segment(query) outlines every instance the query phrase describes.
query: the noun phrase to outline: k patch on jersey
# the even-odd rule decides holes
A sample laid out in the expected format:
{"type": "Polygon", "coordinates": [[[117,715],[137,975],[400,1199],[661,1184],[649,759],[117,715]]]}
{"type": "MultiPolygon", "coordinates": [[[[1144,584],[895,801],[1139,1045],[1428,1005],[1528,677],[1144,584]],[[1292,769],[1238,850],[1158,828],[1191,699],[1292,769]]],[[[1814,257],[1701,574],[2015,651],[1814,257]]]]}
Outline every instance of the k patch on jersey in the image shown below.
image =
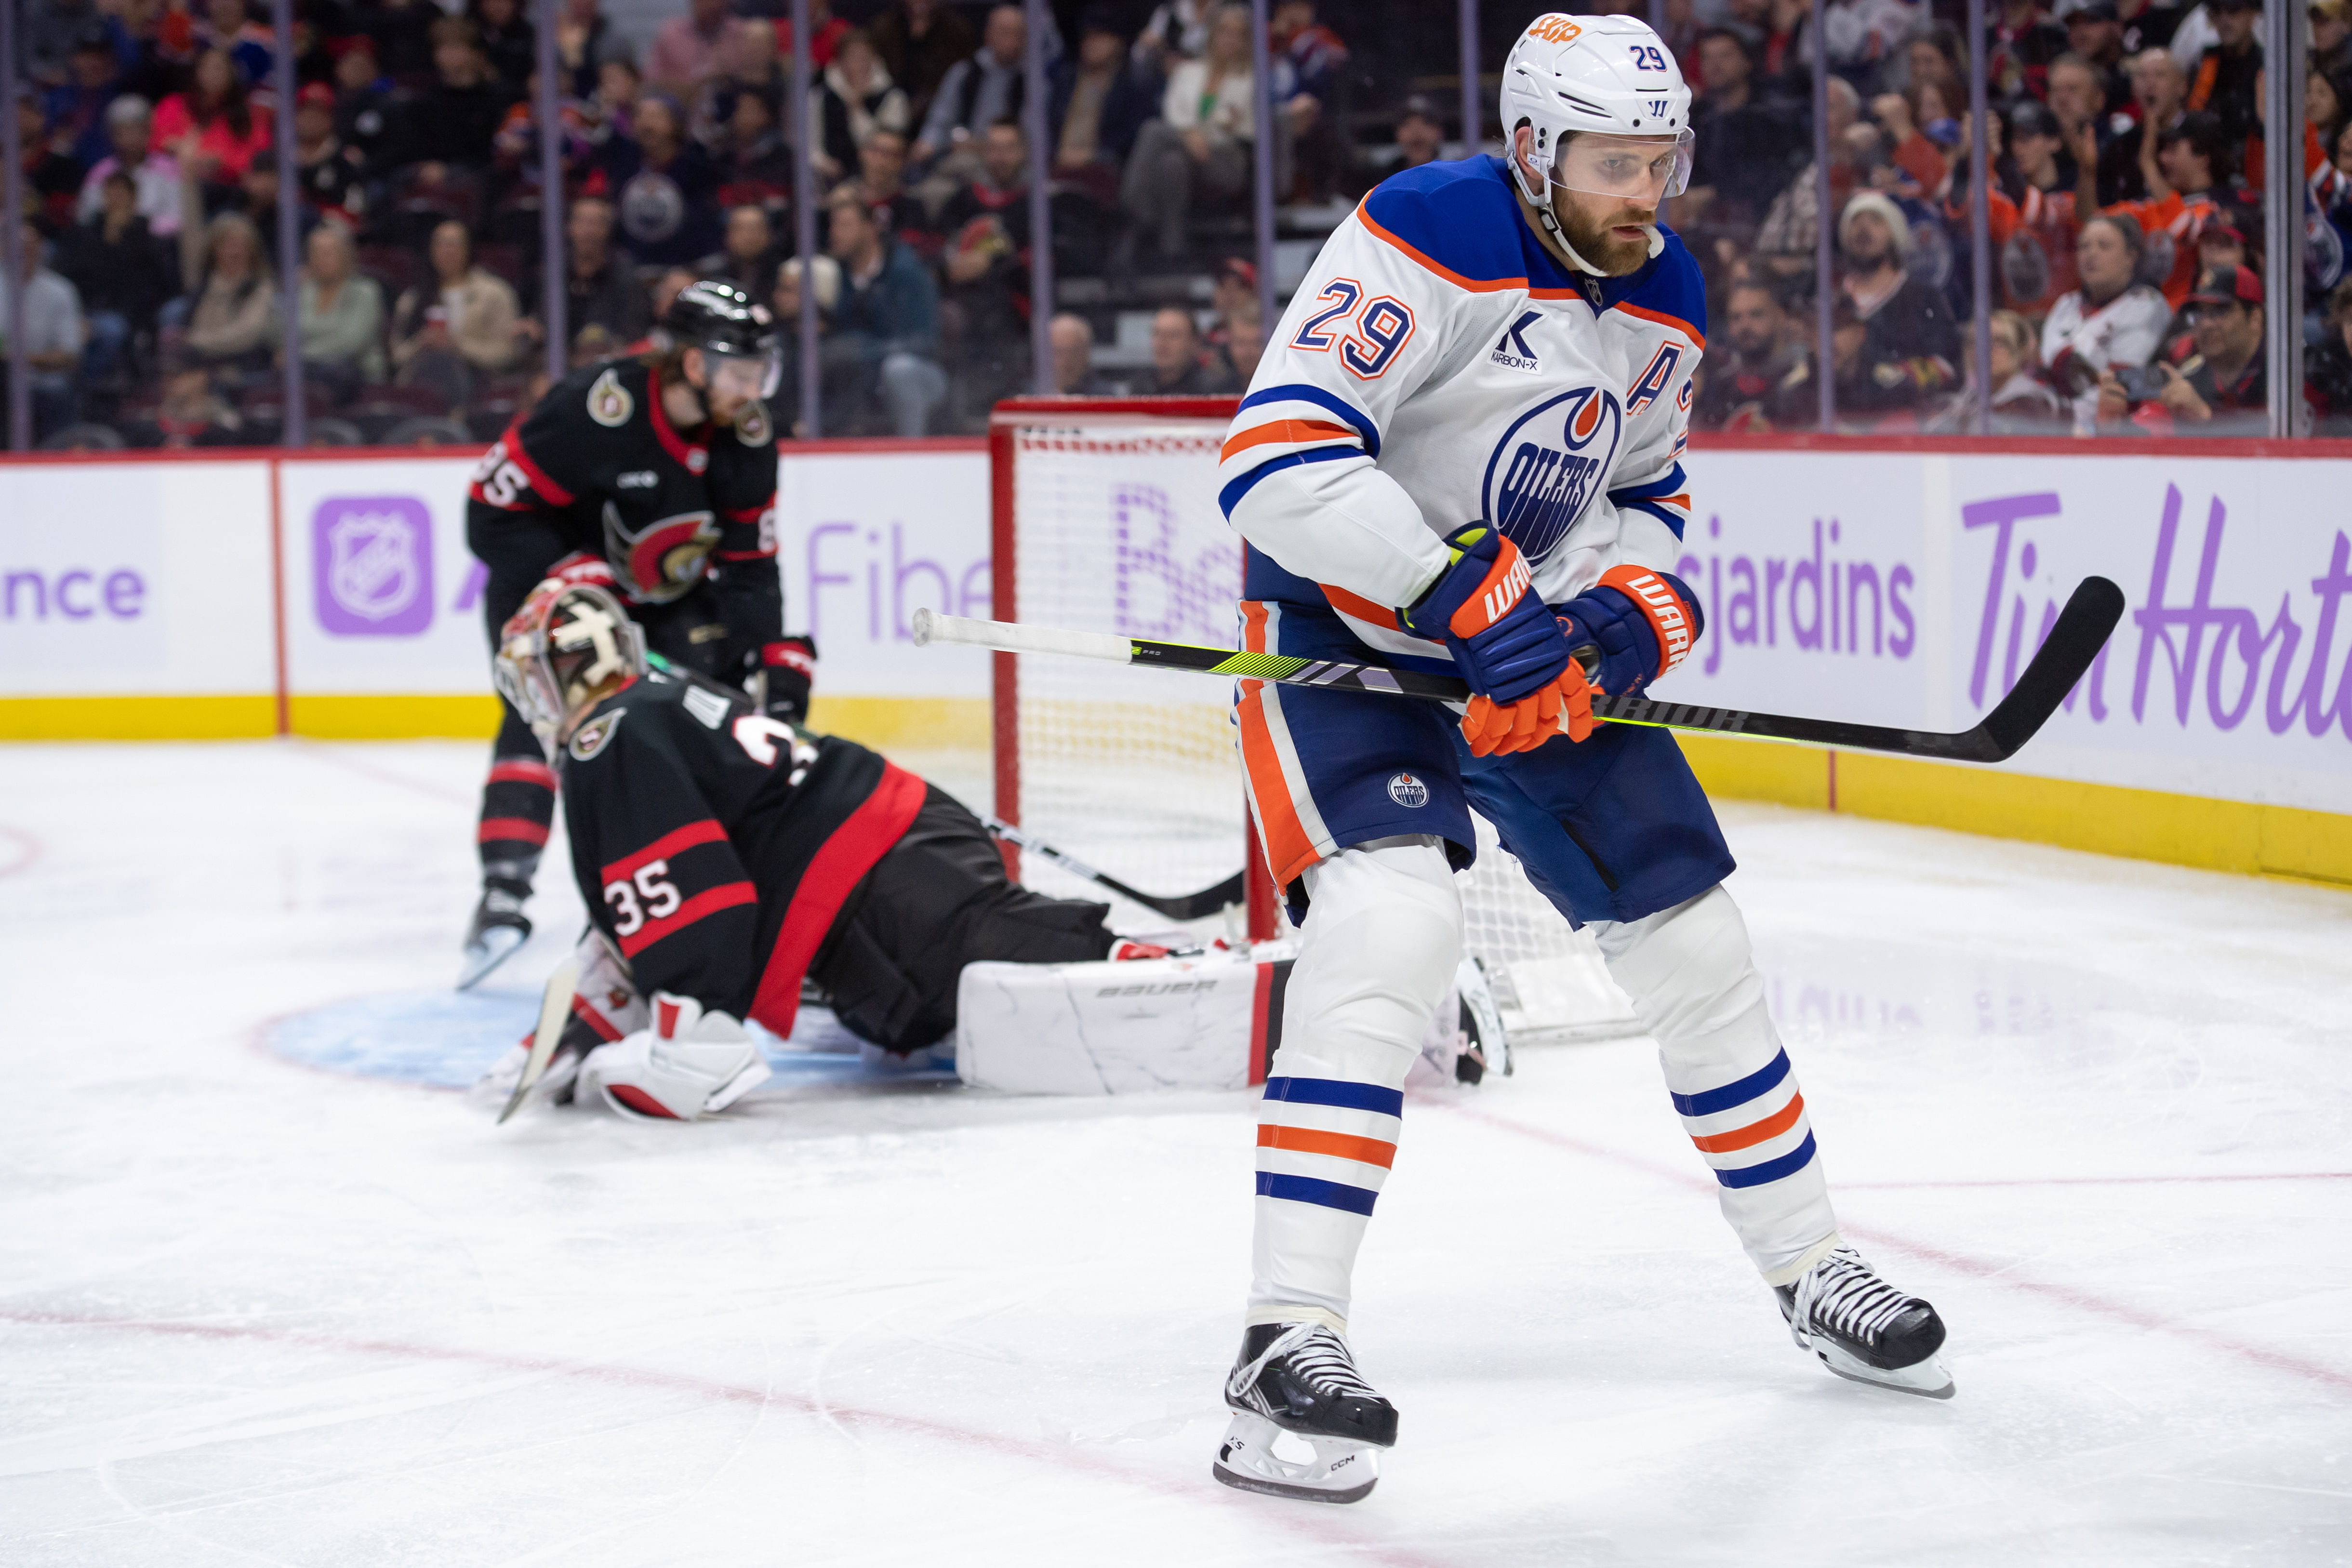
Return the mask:
{"type": "Polygon", "coordinates": [[[1482,515],[1494,521],[1531,562],[1540,563],[1566,535],[1611,471],[1622,432],[1623,412],[1616,395],[1603,387],[1582,386],[1549,397],[1514,420],[1491,453],[1481,485],[1482,515]]]}

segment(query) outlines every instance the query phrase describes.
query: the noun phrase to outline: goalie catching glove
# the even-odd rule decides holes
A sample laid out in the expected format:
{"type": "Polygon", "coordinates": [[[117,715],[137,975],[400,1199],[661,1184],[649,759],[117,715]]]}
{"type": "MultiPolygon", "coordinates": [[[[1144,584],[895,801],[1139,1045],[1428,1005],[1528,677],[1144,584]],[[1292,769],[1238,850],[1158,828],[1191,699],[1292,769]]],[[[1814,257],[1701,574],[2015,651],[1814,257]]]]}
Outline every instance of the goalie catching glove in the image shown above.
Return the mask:
{"type": "Polygon", "coordinates": [[[1531,590],[1532,572],[1517,546],[1492,526],[1480,521],[1447,536],[1452,563],[1418,601],[1399,613],[1408,631],[1447,646],[1474,691],[1461,731],[1475,756],[1531,750],[1562,730],[1575,742],[1591,733],[1591,689],[1573,655],[1566,628],[1531,590]]]}

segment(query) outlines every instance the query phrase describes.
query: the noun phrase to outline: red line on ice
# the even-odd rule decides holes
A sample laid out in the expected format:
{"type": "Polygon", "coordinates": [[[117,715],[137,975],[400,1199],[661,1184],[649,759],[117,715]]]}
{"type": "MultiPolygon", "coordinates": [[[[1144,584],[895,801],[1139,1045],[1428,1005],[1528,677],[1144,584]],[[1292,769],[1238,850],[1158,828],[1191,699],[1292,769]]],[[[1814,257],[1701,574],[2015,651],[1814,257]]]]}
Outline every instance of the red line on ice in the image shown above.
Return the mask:
{"type": "MultiPolygon", "coordinates": [[[[498,1352],[225,1325],[106,1318],[73,1314],[0,1309],[0,1321],[28,1326],[123,1331],[220,1341],[256,1342],[401,1360],[467,1363],[505,1372],[532,1372],[696,1394],[715,1402],[764,1407],[780,1405],[801,1414],[1071,1468],[1156,1493],[1230,1507],[1257,1507],[1210,1479],[1204,1464],[1196,1484],[1160,1479],[1123,1468],[1077,1447],[1022,1439],[915,1416],[841,1406],[803,1395],[747,1387],[643,1368],[523,1356],[498,1352]]],[[[1326,1508],[1306,1512],[1278,1503],[1263,1510],[1264,1519],[1299,1530],[1321,1544],[1331,1545],[1331,1510],[1326,1508]]],[[[1348,1554],[1410,1568],[1429,1568],[1441,1562],[1406,1547],[1387,1546],[1368,1539],[1345,1542],[1348,1554]]]]}
{"type": "MultiPolygon", "coordinates": [[[[1881,1229],[1841,1222],[1840,1232],[1948,1268],[2149,1331],[2168,1333],[2345,1393],[2352,1393],[2352,1374],[2240,1340],[2191,1322],[2102,1297],[2068,1286],[2020,1278],[2009,1266],[1918,1243],[1881,1229]]],[[[1418,1094],[1414,1099],[1433,1108],[1444,1108],[1476,1121],[1608,1163],[1633,1167],[1666,1182],[1712,1192],[1715,1184],[1691,1173],[1486,1111],[1418,1094]]]]}
{"type": "Polygon", "coordinates": [[[15,858],[0,867],[0,878],[15,875],[29,868],[41,856],[40,841],[31,834],[14,828],[0,826],[0,839],[12,843],[16,847],[15,858]]]}

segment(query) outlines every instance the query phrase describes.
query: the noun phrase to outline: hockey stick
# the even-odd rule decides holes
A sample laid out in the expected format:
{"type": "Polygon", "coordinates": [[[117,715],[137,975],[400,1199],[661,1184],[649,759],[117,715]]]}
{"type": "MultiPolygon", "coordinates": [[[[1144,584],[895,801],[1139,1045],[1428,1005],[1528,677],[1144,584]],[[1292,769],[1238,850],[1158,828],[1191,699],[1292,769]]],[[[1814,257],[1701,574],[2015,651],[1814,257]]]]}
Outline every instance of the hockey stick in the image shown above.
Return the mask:
{"type": "MultiPolygon", "coordinates": [[[[2015,686],[1983,721],[1969,731],[1946,733],[1652,701],[1635,697],[1595,697],[1593,717],[1612,722],[1754,736],[1925,758],[1987,763],[2006,761],[2034,735],[2087,670],[2124,612],[2124,593],[2105,578],[2092,576],[2080,583],[2015,686]]],[[[1371,664],[1314,659],[950,616],[919,608],[911,627],[915,643],[958,643],[1007,651],[1097,658],[1128,664],[1459,704],[1471,696],[1467,684],[1455,678],[1371,664]]]]}
{"type": "Polygon", "coordinates": [[[546,985],[530,1050],[518,1082],[496,1121],[501,1126],[515,1113],[542,1077],[553,1055],[569,1016],[581,969],[576,954],[567,956],[551,975],[546,985]]]}
{"type": "Polygon", "coordinates": [[[1245,897],[1245,873],[1238,871],[1223,881],[1188,895],[1162,897],[1144,893],[1039,839],[1026,830],[983,814],[980,818],[992,835],[1011,842],[1085,879],[1090,880],[1172,920],[1187,921],[1215,914],[1229,906],[1243,902],[1245,897]]]}

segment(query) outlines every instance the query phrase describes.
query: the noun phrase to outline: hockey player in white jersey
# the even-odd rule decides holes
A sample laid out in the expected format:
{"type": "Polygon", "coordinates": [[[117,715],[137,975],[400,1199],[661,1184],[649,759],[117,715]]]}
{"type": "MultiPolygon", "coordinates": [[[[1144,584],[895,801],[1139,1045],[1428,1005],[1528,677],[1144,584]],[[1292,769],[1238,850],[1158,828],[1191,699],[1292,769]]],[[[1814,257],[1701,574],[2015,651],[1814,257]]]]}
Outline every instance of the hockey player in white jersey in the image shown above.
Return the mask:
{"type": "Polygon", "coordinates": [[[1700,603],[1677,574],[1690,504],[1681,463],[1705,321],[1698,268],[1656,215],[1688,177],[1690,93],[1657,35],[1631,17],[1549,15],[1532,22],[1507,58],[1500,100],[1510,155],[1430,164],[1385,181],[1333,235],[1274,335],[1223,447],[1221,502],[1249,547],[1240,618],[1247,648],[1309,657],[1379,659],[1462,675],[1475,692],[1457,732],[1438,708],[1243,680],[1235,714],[1261,845],[1305,932],[1260,1112],[1253,1285],[1215,1476],[1244,1489],[1342,1502],[1369,1493],[1399,1416],[1356,1368],[1346,1342],[1352,1262],[1397,1149],[1404,1074],[1463,943],[1454,872],[1472,860],[1474,805],[1564,915],[1592,929],[1613,973],[1656,1041],[1673,1105],[1719,1183],[1721,1206],[1804,1351],[1843,1377],[1941,1398],[1952,1386],[1936,1357],[1945,1329],[1930,1306],[1886,1284],[1839,1236],[1801,1096],[1766,1009],[1741,918],[1719,883],[1734,864],[1702,792],[1666,731],[1592,722],[1592,693],[1633,694],[1683,660],[1705,629],[1700,603]]]}

